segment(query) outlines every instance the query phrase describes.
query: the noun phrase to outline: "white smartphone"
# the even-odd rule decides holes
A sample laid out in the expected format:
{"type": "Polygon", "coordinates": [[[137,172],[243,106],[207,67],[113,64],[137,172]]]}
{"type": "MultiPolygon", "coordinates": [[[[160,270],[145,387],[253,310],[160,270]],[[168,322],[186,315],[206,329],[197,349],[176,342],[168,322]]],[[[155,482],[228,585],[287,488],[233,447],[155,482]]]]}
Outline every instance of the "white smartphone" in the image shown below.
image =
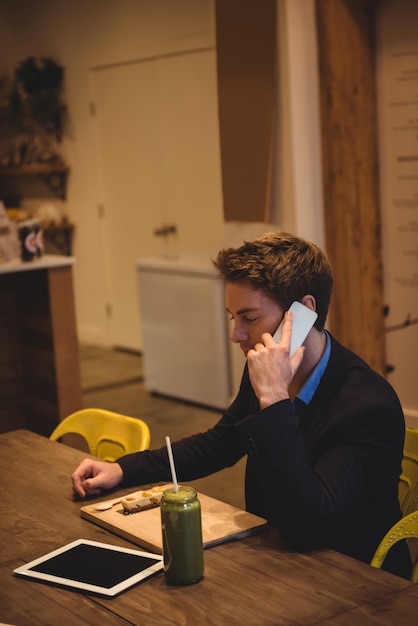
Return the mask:
{"type": "MultiPolygon", "coordinates": [[[[294,301],[289,309],[293,314],[292,337],[291,335],[290,357],[299,349],[305,340],[309,332],[313,326],[318,316],[316,312],[310,309],[297,301],[294,301]]],[[[283,319],[273,337],[276,343],[279,343],[281,337],[284,320],[283,319]]]]}

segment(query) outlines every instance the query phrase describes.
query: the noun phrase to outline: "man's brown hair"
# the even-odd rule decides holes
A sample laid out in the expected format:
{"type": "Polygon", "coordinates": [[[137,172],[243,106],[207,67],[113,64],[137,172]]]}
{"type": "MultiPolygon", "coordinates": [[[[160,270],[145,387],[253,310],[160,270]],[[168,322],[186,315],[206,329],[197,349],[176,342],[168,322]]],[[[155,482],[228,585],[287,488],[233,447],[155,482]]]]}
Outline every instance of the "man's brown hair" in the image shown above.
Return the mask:
{"type": "Polygon", "coordinates": [[[328,312],[333,283],[333,273],[328,257],[319,247],[309,241],[285,232],[278,231],[264,234],[252,241],[245,241],[240,247],[221,250],[213,263],[222,276],[225,283],[234,282],[243,282],[255,289],[260,289],[275,300],[287,311],[293,301],[301,301],[304,296],[309,294],[315,298],[318,318],[314,326],[319,330],[323,330],[328,312]]]}

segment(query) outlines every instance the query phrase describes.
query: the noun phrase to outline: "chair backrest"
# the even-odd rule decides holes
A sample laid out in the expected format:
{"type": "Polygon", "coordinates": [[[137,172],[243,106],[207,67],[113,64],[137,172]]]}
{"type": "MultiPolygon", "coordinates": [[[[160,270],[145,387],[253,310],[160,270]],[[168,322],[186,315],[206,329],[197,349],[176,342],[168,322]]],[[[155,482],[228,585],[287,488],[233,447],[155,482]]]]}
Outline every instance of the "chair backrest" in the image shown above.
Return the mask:
{"type": "MultiPolygon", "coordinates": [[[[418,539],[418,511],[415,511],[404,517],[387,532],[380,543],[375,553],[371,562],[372,566],[377,568],[381,567],[391,547],[399,541],[413,538],[418,539]]],[[[413,582],[418,583],[418,559],[413,568],[411,578],[413,582]]]]}
{"type": "Polygon", "coordinates": [[[402,464],[402,473],[400,477],[399,488],[398,493],[401,509],[404,516],[413,511],[418,510],[418,429],[406,428],[404,448],[402,464]]]}
{"type": "Polygon", "coordinates": [[[102,409],[94,408],[86,408],[73,413],[60,422],[48,438],[55,441],[67,434],[74,433],[82,436],[86,441],[91,454],[103,460],[113,461],[125,454],[148,449],[150,442],[150,432],[146,423],[142,420],[102,409]]]}

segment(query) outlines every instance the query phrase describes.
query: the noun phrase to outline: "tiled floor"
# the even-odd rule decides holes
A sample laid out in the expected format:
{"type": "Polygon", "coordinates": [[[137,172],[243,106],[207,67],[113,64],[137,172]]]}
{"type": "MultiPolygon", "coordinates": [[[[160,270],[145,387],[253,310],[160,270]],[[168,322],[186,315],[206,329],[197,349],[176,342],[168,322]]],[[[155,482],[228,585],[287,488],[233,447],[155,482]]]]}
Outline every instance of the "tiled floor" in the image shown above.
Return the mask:
{"type": "MultiPolygon", "coordinates": [[[[151,394],[147,390],[144,383],[141,356],[132,353],[116,350],[109,350],[99,347],[82,345],[80,349],[81,359],[81,369],[84,407],[100,407],[143,419],[149,425],[151,433],[151,449],[165,445],[165,437],[169,435],[172,441],[208,429],[220,418],[221,412],[151,394]]],[[[243,460],[234,467],[226,469],[215,475],[189,483],[203,493],[242,508],[244,507],[244,477],[245,461],[243,460]]]]}

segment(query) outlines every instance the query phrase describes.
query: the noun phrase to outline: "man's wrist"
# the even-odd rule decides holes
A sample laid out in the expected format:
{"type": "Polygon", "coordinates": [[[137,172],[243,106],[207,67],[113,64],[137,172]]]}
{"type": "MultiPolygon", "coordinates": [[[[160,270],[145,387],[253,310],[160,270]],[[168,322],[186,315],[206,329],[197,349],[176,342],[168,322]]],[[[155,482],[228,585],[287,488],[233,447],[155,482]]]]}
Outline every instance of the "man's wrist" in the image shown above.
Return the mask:
{"type": "Polygon", "coordinates": [[[276,403],[284,400],[288,400],[290,397],[287,391],[285,392],[272,394],[268,394],[259,398],[260,409],[264,409],[276,403]]]}

